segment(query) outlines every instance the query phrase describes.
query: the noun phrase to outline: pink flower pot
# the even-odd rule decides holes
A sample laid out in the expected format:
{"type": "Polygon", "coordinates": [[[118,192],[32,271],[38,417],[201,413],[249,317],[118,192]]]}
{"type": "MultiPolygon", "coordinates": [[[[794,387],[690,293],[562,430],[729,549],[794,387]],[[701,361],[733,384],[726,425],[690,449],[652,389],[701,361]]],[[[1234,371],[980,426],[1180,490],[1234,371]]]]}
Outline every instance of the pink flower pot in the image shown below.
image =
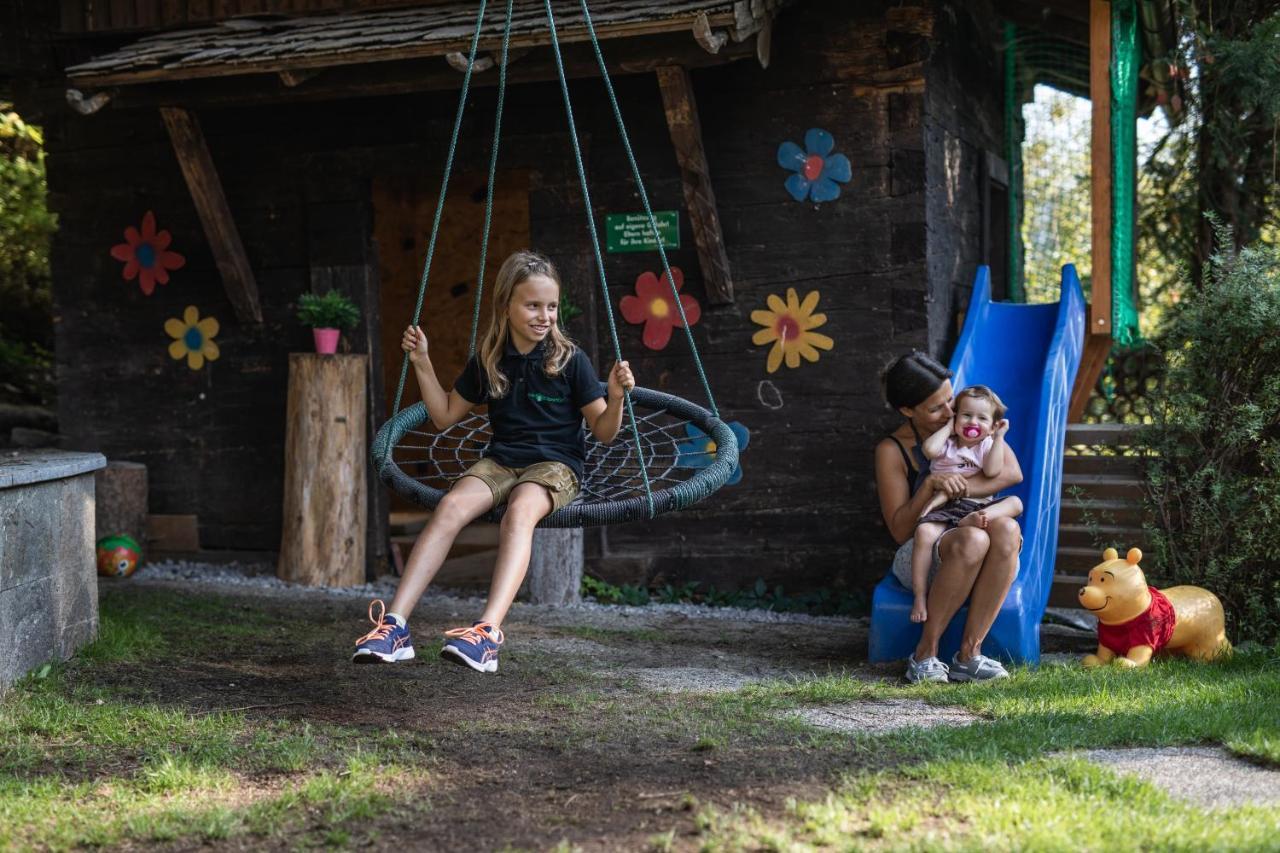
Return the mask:
{"type": "Polygon", "coordinates": [[[340,330],[335,328],[314,328],[313,332],[316,352],[320,354],[335,354],[340,336],[340,330]]]}

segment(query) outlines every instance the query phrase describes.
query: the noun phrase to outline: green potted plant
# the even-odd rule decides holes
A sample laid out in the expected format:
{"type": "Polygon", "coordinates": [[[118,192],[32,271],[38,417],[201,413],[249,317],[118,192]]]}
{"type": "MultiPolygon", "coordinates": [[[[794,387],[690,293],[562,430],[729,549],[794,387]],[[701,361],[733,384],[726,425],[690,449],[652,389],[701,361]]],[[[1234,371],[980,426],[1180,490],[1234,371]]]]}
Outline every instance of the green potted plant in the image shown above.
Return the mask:
{"type": "Polygon", "coordinates": [[[297,317],[303,324],[312,327],[316,352],[323,354],[332,354],[336,352],[341,330],[353,328],[360,320],[360,311],[354,303],[340,292],[331,290],[323,295],[308,293],[302,295],[298,301],[297,317]]]}

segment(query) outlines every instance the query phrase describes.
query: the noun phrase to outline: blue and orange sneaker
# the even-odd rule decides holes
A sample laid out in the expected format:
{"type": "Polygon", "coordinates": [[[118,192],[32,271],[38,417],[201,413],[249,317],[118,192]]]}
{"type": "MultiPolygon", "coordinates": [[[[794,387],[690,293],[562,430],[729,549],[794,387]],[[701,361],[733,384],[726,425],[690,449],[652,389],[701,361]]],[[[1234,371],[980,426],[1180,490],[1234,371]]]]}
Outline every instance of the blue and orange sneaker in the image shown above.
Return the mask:
{"type": "Polygon", "coordinates": [[[391,663],[414,659],[415,653],[408,627],[402,627],[391,617],[387,615],[382,600],[375,600],[369,604],[369,617],[375,627],[356,641],[357,648],[351,660],[355,663],[391,663]],[[379,609],[379,614],[375,618],[374,611],[375,604],[379,609]]]}
{"type": "Polygon", "coordinates": [[[504,636],[500,629],[487,622],[477,621],[469,628],[459,628],[446,631],[445,635],[448,639],[441,651],[441,656],[450,661],[466,665],[479,672],[496,672],[498,668],[498,655],[500,647],[504,641],[504,636]]]}

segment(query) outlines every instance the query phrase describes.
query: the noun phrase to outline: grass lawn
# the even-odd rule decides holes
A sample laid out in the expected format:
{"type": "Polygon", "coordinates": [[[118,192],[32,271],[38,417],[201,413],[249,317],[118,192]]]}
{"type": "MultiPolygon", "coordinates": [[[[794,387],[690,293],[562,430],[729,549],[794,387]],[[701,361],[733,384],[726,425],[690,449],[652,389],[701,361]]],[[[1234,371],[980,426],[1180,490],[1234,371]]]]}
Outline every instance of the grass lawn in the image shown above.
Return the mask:
{"type": "MultiPolygon", "coordinates": [[[[421,662],[397,667],[353,667],[345,661],[362,606],[349,600],[267,598],[120,584],[103,593],[101,638],[69,663],[37,671],[0,699],[0,849],[186,845],[520,849],[990,849],[1251,849],[1280,847],[1280,808],[1240,807],[1208,812],[1172,799],[1157,788],[1069,756],[1070,750],[1112,746],[1217,744],[1260,764],[1280,768],[1280,650],[1252,650],[1216,666],[1161,661],[1143,671],[1084,671],[1068,665],[1023,671],[999,685],[908,687],[876,677],[853,658],[866,648],[854,642],[833,650],[823,628],[760,624],[730,630],[721,624],[572,624],[573,614],[514,616],[500,676],[482,677],[437,661],[425,630],[417,639],[421,662]],[[891,698],[960,705],[985,719],[973,725],[857,736],[814,729],[788,716],[795,709],[891,698]],[[641,685],[637,670],[674,664],[694,642],[727,667],[755,660],[790,673],[728,693],[656,692],[641,685]]],[[[452,604],[427,602],[414,622],[448,621],[452,604]]]]}

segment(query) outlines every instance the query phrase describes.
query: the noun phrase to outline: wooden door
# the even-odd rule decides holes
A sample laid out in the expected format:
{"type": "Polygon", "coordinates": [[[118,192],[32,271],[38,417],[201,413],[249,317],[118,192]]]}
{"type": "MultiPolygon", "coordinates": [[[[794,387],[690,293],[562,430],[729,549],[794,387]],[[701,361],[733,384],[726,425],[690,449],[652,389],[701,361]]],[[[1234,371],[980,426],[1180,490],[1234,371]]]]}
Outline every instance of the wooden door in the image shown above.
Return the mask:
{"type": "MultiPolygon", "coordinates": [[[[436,244],[420,322],[429,339],[432,361],[442,385],[449,390],[466,362],[476,291],[486,192],[485,176],[455,175],[451,183],[436,244]]],[[[377,242],[380,270],[381,346],[388,415],[395,398],[403,357],[400,340],[404,329],[411,321],[423,270],[439,191],[439,180],[400,175],[377,178],[373,184],[374,235],[377,242]]],[[[486,266],[484,299],[481,308],[479,336],[489,323],[492,283],[503,260],[515,250],[529,247],[528,172],[510,171],[498,174],[486,266]]],[[[411,370],[400,407],[404,408],[421,398],[411,370]]],[[[397,496],[391,508],[403,510],[411,505],[397,496]]]]}

